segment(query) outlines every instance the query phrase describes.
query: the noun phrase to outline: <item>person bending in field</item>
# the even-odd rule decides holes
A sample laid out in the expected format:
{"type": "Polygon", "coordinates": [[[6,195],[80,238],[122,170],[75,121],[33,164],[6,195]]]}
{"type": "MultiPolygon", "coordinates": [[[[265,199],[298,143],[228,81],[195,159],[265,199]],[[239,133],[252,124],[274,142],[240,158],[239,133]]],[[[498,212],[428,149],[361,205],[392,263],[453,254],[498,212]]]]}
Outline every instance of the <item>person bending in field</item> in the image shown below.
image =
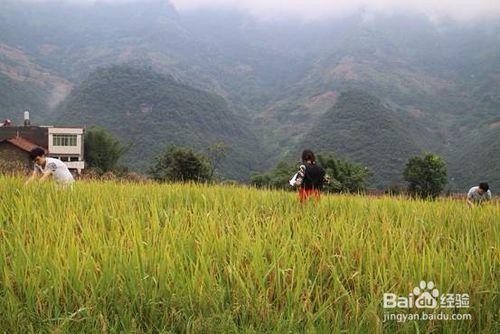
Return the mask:
{"type": "Polygon", "coordinates": [[[300,187],[299,192],[299,199],[301,203],[312,196],[316,200],[318,200],[324,184],[328,182],[328,177],[326,174],[324,169],[316,164],[315,155],[311,150],[304,150],[302,154],[302,164],[294,177],[290,183],[300,187]]]}
{"type": "Polygon", "coordinates": [[[475,186],[470,189],[467,195],[467,197],[466,202],[469,207],[473,207],[476,205],[481,205],[485,202],[491,200],[492,195],[488,185],[489,184],[484,182],[479,184],[479,186],[475,186]]]}
{"type": "Polygon", "coordinates": [[[65,164],[61,160],[54,158],[47,157],[45,151],[41,148],[34,148],[30,153],[31,158],[34,162],[34,169],[33,173],[29,179],[25,183],[26,185],[33,181],[33,180],[38,179],[41,181],[45,181],[51,177],[60,185],[66,186],[70,185],[74,182],[74,178],[65,164]]]}

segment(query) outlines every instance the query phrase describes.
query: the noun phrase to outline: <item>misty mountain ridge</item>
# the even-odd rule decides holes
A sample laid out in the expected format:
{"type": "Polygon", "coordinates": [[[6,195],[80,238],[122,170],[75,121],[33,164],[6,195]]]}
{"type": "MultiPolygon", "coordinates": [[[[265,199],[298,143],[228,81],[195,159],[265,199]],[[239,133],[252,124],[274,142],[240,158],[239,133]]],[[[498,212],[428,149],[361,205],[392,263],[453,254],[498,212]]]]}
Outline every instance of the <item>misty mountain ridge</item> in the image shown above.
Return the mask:
{"type": "Polygon", "coordinates": [[[255,136],[244,128],[245,121],[230,110],[224,98],[179,83],[172,78],[146,69],[140,69],[123,66],[113,66],[109,68],[96,70],[73,91],[54,113],[53,120],[56,124],[78,124],[86,127],[97,125],[107,129],[125,143],[130,141],[133,145],[124,160],[128,166],[145,174],[156,155],[173,145],[190,147],[203,152],[216,143],[223,142],[228,146],[227,157],[221,167],[223,176],[244,181],[252,171],[261,168],[255,156],[261,149],[255,136]]]}
{"type": "MultiPolygon", "coordinates": [[[[2,98],[0,116],[8,117],[22,105],[33,105],[32,109],[39,109],[43,120],[52,117],[55,101],[61,101],[74,86],[78,91],[91,73],[116,64],[137,68],[149,68],[155,72],[169,75],[191,87],[211,92],[224,98],[229,109],[251,123],[243,123],[265,149],[259,155],[261,161],[268,166],[294,153],[322,121],[334,116],[330,112],[344,91],[362,91],[381,101],[389,111],[391,127],[400,128],[400,124],[409,129],[411,146],[440,153],[455,167],[465,152],[486,152],[483,143],[494,141],[500,101],[500,24],[494,20],[483,20],[462,24],[451,20],[434,23],[424,16],[407,14],[367,16],[362,11],[348,17],[332,21],[301,22],[290,20],[275,22],[258,20],[238,12],[209,10],[179,13],[168,1],[153,1],[148,5],[136,3],[87,5],[21,4],[12,1],[0,3],[0,47],[0,70],[18,93],[2,98]]],[[[463,172],[451,166],[452,186],[460,190],[473,181],[472,174],[480,174],[496,181],[498,166],[473,161],[463,172]]],[[[343,130],[332,124],[335,130],[355,134],[347,122],[343,130]]],[[[359,121],[371,119],[366,110],[362,110],[359,121]]],[[[390,173],[397,180],[385,180],[384,184],[398,180],[395,165],[390,173]]],[[[370,156],[370,152],[356,152],[357,156],[370,156]]],[[[487,154],[496,154],[498,149],[493,146],[487,154]]],[[[318,147],[338,147],[319,143],[318,147]]],[[[372,152],[381,152],[381,147],[375,147],[372,152]]],[[[326,143],[332,142],[322,134],[326,143]]],[[[329,131],[332,138],[337,134],[329,131]]]]}
{"type": "Polygon", "coordinates": [[[402,183],[402,172],[409,157],[423,152],[412,137],[413,135],[409,130],[406,119],[386,105],[379,99],[363,91],[357,90],[349,90],[341,94],[335,106],[322,115],[306,136],[300,147],[313,147],[321,152],[334,152],[340,156],[346,157],[369,168],[373,174],[372,182],[375,186],[383,188],[388,186],[392,183],[402,183]]]}

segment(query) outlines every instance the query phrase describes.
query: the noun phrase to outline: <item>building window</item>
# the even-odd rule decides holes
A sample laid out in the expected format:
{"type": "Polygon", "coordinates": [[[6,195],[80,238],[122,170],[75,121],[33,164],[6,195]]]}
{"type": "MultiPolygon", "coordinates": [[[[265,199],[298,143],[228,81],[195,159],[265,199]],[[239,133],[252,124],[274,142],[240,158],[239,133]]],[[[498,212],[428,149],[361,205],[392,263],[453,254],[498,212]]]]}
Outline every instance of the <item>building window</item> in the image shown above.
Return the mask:
{"type": "Polygon", "coordinates": [[[55,134],[53,136],[53,146],[77,146],[77,135],[56,134],[55,134]]]}

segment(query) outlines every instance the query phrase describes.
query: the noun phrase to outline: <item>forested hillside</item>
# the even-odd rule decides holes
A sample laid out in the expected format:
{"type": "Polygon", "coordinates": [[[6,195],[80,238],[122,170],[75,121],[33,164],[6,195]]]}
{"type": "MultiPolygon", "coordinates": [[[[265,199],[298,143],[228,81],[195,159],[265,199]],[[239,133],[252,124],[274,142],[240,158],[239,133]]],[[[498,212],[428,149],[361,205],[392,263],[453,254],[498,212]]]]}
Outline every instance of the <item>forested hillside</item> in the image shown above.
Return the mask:
{"type": "MultiPolygon", "coordinates": [[[[46,103],[47,96],[47,92],[32,84],[15,80],[0,72],[0,121],[7,119],[11,119],[14,124],[22,124],[23,118],[23,111],[28,108],[35,109],[38,113],[46,111],[47,107],[46,103]]],[[[39,117],[38,121],[42,121],[39,117]]]]}
{"type": "Polygon", "coordinates": [[[256,154],[261,149],[255,136],[246,129],[245,121],[230,110],[223,98],[179,83],[170,77],[155,73],[150,70],[118,66],[95,71],[74,90],[58,109],[54,118],[55,124],[70,124],[86,126],[97,125],[104,127],[124,142],[131,142],[132,146],[123,163],[145,174],[155,155],[172,145],[192,147],[204,152],[209,146],[221,141],[229,146],[228,154],[219,171],[223,176],[245,181],[251,171],[260,167],[256,154]]]}
{"type": "MultiPolygon", "coordinates": [[[[27,106],[32,110],[33,118],[45,123],[72,87],[78,87],[93,71],[115,65],[143,68],[168,76],[191,87],[214,93],[224,98],[227,109],[246,121],[238,126],[255,134],[255,146],[261,147],[256,164],[270,166],[287,157],[296,156],[297,148],[308,140],[309,135],[336,103],[341,93],[352,90],[365,92],[381,100],[385,108],[392,110],[390,127],[405,128],[410,135],[409,141],[420,150],[432,151],[444,156],[450,166],[450,186],[461,191],[478,178],[491,179],[495,188],[499,188],[500,167],[471,158],[466,165],[459,162],[473,156],[500,156],[500,147],[484,145],[496,139],[500,97],[500,23],[491,17],[463,23],[450,19],[432,20],[427,16],[413,13],[377,14],[360,11],[336,20],[303,22],[295,19],[261,21],[247,14],[230,10],[203,10],[179,13],[168,0],[129,1],[120,3],[103,1],[87,4],[63,2],[30,2],[7,0],[0,3],[0,72],[8,76],[10,91],[2,91],[0,115],[11,118],[27,106]]],[[[324,142],[332,142],[342,134],[358,131],[344,121],[344,128],[335,127],[336,133],[322,134],[324,142]]],[[[354,123],[372,121],[366,108],[356,112],[361,118],[354,123]]],[[[380,175],[374,185],[387,184],[379,178],[395,176],[400,171],[395,169],[380,175]]],[[[360,155],[343,146],[337,154],[360,155]]],[[[212,139],[217,136],[218,128],[206,129],[212,139]]],[[[375,150],[369,160],[376,160],[380,152],[375,150]]],[[[360,102],[350,98],[354,108],[361,106],[360,102]]],[[[388,161],[388,169],[397,165],[388,161]]]]}
{"type": "Polygon", "coordinates": [[[409,156],[421,153],[419,149],[401,116],[384,104],[377,98],[361,91],[353,90],[341,94],[336,105],[322,116],[305,137],[301,147],[314,147],[317,151],[334,152],[341,156],[345,156],[354,161],[362,164],[370,169],[373,173],[372,184],[379,187],[386,187],[392,182],[401,182],[403,168],[409,156]]]}

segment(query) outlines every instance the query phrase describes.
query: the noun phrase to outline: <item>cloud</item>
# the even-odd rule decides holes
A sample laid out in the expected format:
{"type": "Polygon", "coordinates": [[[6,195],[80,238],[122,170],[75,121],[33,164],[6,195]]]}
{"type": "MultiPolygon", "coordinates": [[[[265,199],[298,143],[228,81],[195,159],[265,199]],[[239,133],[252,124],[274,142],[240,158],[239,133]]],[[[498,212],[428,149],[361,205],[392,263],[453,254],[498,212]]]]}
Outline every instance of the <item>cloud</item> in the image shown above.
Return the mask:
{"type": "Polygon", "coordinates": [[[425,14],[434,18],[448,16],[460,20],[467,20],[485,16],[500,15],[500,1],[496,0],[171,0],[178,10],[185,11],[206,8],[215,9],[225,7],[248,12],[257,17],[268,19],[285,16],[294,16],[309,20],[328,18],[336,18],[348,15],[360,9],[373,13],[391,13],[403,11],[410,11],[425,14]]]}
{"type": "Polygon", "coordinates": [[[493,17],[500,16],[500,0],[495,0],[21,0],[38,2],[51,1],[66,3],[91,3],[116,2],[120,3],[135,2],[170,1],[180,12],[207,8],[214,9],[229,8],[249,13],[257,18],[268,19],[291,17],[296,17],[306,20],[311,20],[343,17],[362,9],[368,14],[387,13],[396,13],[404,11],[409,11],[426,14],[434,19],[442,17],[451,17],[458,20],[468,20],[486,16],[493,17]]]}

